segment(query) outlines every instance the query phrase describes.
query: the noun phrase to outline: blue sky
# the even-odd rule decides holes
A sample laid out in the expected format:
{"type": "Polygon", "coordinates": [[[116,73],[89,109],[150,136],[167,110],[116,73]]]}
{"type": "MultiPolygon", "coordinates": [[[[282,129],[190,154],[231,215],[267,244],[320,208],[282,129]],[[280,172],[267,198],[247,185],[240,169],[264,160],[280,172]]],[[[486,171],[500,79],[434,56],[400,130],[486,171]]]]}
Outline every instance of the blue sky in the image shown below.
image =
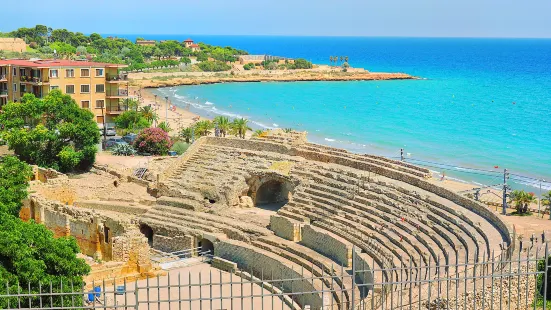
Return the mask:
{"type": "Polygon", "coordinates": [[[516,37],[551,38],[551,0],[336,0],[253,0],[111,0],[29,0],[25,1],[5,0],[0,31],[8,31],[24,26],[28,27],[40,24],[87,33],[93,32],[115,34],[209,34],[254,35],[388,36],[429,37],[516,37]]]}

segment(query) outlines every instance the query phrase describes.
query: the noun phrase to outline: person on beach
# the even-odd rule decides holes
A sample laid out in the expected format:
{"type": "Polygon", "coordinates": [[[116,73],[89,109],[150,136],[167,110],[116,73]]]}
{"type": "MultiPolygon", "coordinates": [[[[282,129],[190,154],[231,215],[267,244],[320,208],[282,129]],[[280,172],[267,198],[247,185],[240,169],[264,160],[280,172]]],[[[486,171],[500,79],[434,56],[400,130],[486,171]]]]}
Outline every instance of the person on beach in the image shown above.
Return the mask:
{"type": "Polygon", "coordinates": [[[445,179],[445,172],[442,172],[441,181],[444,181],[445,179]]]}

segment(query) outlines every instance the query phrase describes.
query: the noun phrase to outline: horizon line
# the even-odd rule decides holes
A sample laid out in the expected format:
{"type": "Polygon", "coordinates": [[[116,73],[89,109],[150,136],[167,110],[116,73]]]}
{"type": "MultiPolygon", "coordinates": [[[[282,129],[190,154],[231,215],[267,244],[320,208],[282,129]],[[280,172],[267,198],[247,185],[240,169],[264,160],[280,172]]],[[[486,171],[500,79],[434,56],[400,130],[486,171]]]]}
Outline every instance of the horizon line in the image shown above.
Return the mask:
{"type": "MultiPolygon", "coordinates": [[[[342,37],[355,38],[400,38],[423,39],[533,39],[550,40],[551,37],[526,37],[484,36],[410,36],[388,35],[300,35],[278,34],[197,34],[181,33],[177,34],[173,33],[172,34],[166,33],[117,33],[98,33],[103,36],[108,35],[130,36],[129,35],[135,36],[139,35],[146,36],[178,36],[182,35],[197,36],[237,36],[260,37],[318,37],[323,38],[325,37],[330,38],[334,37],[338,38],[342,37]]],[[[88,34],[88,36],[92,33],[88,34]]]]}

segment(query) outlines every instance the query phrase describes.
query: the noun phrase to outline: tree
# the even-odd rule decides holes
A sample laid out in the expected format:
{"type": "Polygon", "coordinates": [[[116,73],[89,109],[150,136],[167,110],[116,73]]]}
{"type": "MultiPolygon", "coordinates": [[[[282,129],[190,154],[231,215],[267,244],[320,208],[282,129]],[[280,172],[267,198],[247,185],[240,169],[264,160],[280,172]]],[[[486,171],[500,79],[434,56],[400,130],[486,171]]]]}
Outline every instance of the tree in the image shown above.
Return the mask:
{"type": "Polygon", "coordinates": [[[233,133],[237,136],[244,139],[247,131],[252,129],[248,126],[248,120],[243,118],[239,118],[241,119],[234,119],[234,120],[231,126],[233,133]]]}
{"type": "Polygon", "coordinates": [[[231,69],[231,66],[223,62],[217,61],[204,61],[200,63],[199,62],[198,66],[202,71],[209,72],[215,72],[226,71],[231,69]]]}
{"type": "Polygon", "coordinates": [[[264,130],[258,129],[260,130],[255,130],[253,134],[253,137],[262,137],[266,132],[266,130],[264,130]]]}
{"type": "Polygon", "coordinates": [[[151,154],[154,155],[167,155],[173,143],[170,138],[167,132],[166,132],[160,128],[146,128],[139,133],[134,144],[134,146],[138,152],[151,154]]]}
{"type": "Polygon", "coordinates": [[[151,106],[145,106],[140,109],[140,111],[141,115],[150,123],[157,120],[158,119],[158,115],[155,112],[151,106]]]}
{"type": "Polygon", "coordinates": [[[214,118],[214,123],[217,127],[219,129],[220,133],[224,138],[229,131],[231,126],[231,124],[228,117],[222,116],[218,116],[214,118]]]}
{"type": "Polygon", "coordinates": [[[27,94],[22,98],[20,103],[9,103],[3,107],[0,116],[0,123],[4,124],[4,128],[0,131],[0,135],[6,140],[9,148],[24,161],[44,167],[48,167],[66,172],[74,170],[84,170],[90,168],[94,163],[100,136],[93,113],[85,109],[81,109],[69,95],[64,95],[58,90],[52,90],[44,99],[37,99],[33,94],[27,94]]]}
{"type": "Polygon", "coordinates": [[[528,212],[528,208],[530,204],[535,202],[536,198],[534,193],[528,193],[523,190],[515,190],[510,193],[509,198],[511,203],[513,203],[516,209],[518,214],[523,214],[528,212]]]}
{"type": "Polygon", "coordinates": [[[189,144],[190,142],[193,138],[193,128],[191,127],[186,127],[188,128],[183,128],[180,133],[180,136],[189,144]]]}
{"type": "Polygon", "coordinates": [[[190,58],[186,57],[182,57],[180,60],[180,62],[186,64],[186,65],[191,63],[191,62],[190,58]]]}
{"type": "MultiPolygon", "coordinates": [[[[5,283],[1,293],[6,293],[7,288],[11,292],[17,292],[20,287],[26,290],[31,289],[31,293],[38,294],[41,284],[43,293],[45,287],[49,287],[51,282],[52,292],[70,292],[73,288],[79,288],[84,286],[83,276],[90,272],[90,268],[83,259],[75,257],[80,251],[76,241],[73,237],[54,238],[54,234],[43,225],[39,225],[32,222],[25,222],[9,214],[0,213],[0,282],[5,283]],[[63,282],[63,289],[60,288],[63,282]]],[[[36,305],[40,303],[40,296],[30,298],[12,299],[0,298],[0,308],[6,309],[9,302],[12,306],[21,302],[21,308],[28,308],[31,304],[36,305]]],[[[82,305],[82,295],[67,295],[63,297],[54,297],[51,301],[55,306],[61,306],[62,298],[65,305],[72,304],[72,299],[78,305],[82,305]]],[[[51,304],[49,298],[43,298],[43,304],[51,304]]]]}
{"type": "Polygon", "coordinates": [[[294,64],[296,69],[311,69],[312,67],[312,63],[304,59],[300,58],[296,59],[295,58],[294,64]]]}
{"type": "Polygon", "coordinates": [[[252,63],[248,63],[243,66],[244,70],[250,70],[255,68],[255,65],[252,63]]]}
{"type": "Polygon", "coordinates": [[[349,57],[348,56],[344,56],[344,60],[347,64],[349,60],[349,57]]]}
{"type": "Polygon", "coordinates": [[[551,208],[551,190],[546,193],[542,195],[542,201],[541,201],[543,205],[551,208]]]}
{"type": "Polygon", "coordinates": [[[166,132],[167,133],[173,130],[172,129],[170,126],[170,124],[164,121],[162,122],[158,125],[158,129],[159,128],[166,132]]]}
{"type": "Polygon", "coordinates": [[[87,50],[86,47],[82,46],[78,46],[76,49],[77,56],[78,55],[85,55],[87,54],[87,50]]]}
{"type": "Polygon", "coordinates": [[[200,137],[209,135],[211,130],[214,128],[214,124],[211,121],[207,120],[203,120],[197,122],[194,127],[195,127],[195,135],[200,137]]]}
{"type": "Polygon", "coordinates": [[[130,110],[124,112],[114,119],[117,128],[126,130],[129,132],[137,132],[143,129],[151,126],[151,122],[147,119],[143,112],[139,112],[134,110],[130,110]]]}
{"type": "Polygon", "coordinates": [[[32,175],[31,167],[21,161],[14,156],[8,156],[0,159],[0,213],[7,213],[18,217],[22,199],[27,198],[27,193],[28,181],[32,175]]]}

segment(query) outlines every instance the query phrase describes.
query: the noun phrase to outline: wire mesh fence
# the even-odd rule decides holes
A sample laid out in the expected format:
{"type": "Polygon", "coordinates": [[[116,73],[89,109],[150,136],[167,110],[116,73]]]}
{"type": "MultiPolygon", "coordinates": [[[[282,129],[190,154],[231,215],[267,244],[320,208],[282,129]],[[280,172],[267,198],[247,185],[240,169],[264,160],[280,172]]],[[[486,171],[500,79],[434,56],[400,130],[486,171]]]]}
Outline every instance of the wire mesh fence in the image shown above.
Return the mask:
{"type": "Polygon", "coordinates": [[[286,278],[274,272],[269,273],[240,270],[225,272],[211,268],[206,272],[197,272],[192,269],[187,272],[170,272],[165,276],[132,281],[121,279],[89,283],[78,287],[71,283],[58,282],[42,283],[6,283],[0,289],[0,308],[7,309],[332,309],[466,309],[547,309],[551,293],[549,267],[551,263],[549,250],[546,244],[540,247],[532,246],[517,251],[510,255],[482,255],[478,261],[445,263],[444,260],[430,261],[424,264],[421,259],[417,262],[402,263],[391,269],[371,269],[369,261],[362,261],[357,252],[353,251],[353,263],[351,267],[331,266],[317,275],[304,268],[298,273],[300,277],[286,278]]]}

